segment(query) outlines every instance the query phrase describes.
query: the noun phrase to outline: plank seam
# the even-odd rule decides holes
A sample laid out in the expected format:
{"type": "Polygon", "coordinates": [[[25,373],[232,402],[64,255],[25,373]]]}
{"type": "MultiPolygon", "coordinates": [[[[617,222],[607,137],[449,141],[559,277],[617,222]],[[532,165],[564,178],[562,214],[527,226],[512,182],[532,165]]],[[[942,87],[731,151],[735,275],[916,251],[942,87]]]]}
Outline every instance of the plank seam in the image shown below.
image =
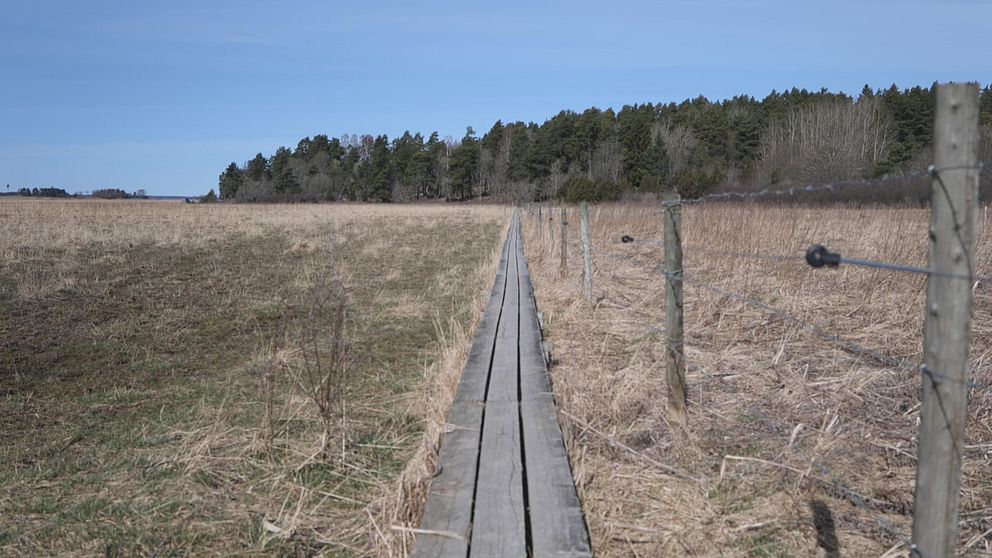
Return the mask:
{"type": "Polygon", "coordinates": [[[517,287],[517,309],[516,368],[517,390],[517,408],[519,424],[519,431],[520,441],[522,493],[524,508],[525,547],[529,557],[532,553],[533,544],[532,525],[530,514],[529,491],[528,483],[524,419],[521,403],[523,397],[522,388],[521,353],[520,349],[521,335],[522,296],[521,289],[520,260],[523,256],[522,246],[520,244],[520,229],[518,220],[515,230],[517,239],[514,260],[516,264],[517,287]]]}
{"type": "Polygon", "coordinates": [[[507,240],[507,254],[502,296],[500,307],[493,334],[493,342],[489,361],[483,398],[483,402],[479,430],[479,438],[476,456],[476,464],[471,507],[469,518],[470,531],[466,547],[466,558],[471,555],[471,531],[474,527],[479,478],[486,417],[486,405],[488,397],[500,326],[506,302],[506,286],[508,282],[510,245],[512,245],[512,235],[507,240]]]}

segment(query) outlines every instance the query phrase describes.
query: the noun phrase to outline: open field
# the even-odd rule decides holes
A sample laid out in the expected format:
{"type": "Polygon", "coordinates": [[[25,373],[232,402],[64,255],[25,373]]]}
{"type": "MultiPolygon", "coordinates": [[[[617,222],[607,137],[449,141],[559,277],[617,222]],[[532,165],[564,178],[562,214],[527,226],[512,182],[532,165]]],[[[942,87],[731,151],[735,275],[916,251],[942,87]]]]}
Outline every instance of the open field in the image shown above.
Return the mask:
{"type": "Polygon", "coordinates": [[[316,205],[240,206],[136,202],[3,200],[0,205],[0,553],[5,556],[64,555],[357,555],[401,553],[411,536],[389,528],[407,524],[429,474],[429,440],[436,435],[488,287],[509,213],[498,207],[316,205]],[[314,353],[328,365],[335,313],[315,311],[315,299],[344,298],[343,416],[335,413],[328,438],[314,405],[301,388],[314,353]]]}
{"type": "MultiPolygon", "coordinates": [[[[746,303],[744,299],[686,284],[686,347],[690,411],[688,432],[676,434],[667,422],[663,351],[664,300],[661,245],[649,243],[620,244],[621,234],[654,241],[662,238],[659,204],[597,206],[591,209],[594,305],[587,305],[581,293],[582,260],[577,211],[569,213],[568,271],[560,273],[559,209],[524,219],[527,250],[537,298],[554,351],[552,374],[560,415],[597,556],[898,556],[910,531],[915,473],[920,374],[886,367],[810,333],[810,328],[746,303]],[[669,474],[668,466],[695,480],[669,474]]],[[[848,267],[837,270],[813,270],[799,261],[762,260],[723,253],[801,254],[809,244],[821,243],[847,256],[926,266],[927,210],[808,208],[716,204],[685,207],[683,217],[686,274],[709,285],[779,308],[836,336],[894,356],[920,362],[925,281],[919,276],[848,267]]],[[[988,284],[976,286],[971,365],[976,386],[971,390],[965,453],[959,547],[965,555],[992,555],[992,368],[992,303],[988,284]]],[[[986,223],[979,223],[977,273],[992,272],[992,236],[986,223]]]]}
{"type": "MultiPolygon", "coordinates": [[[[510,209],[495,207],[318,205],[240,206],[129,202],[8,200],[0,209],[0,555],[405,555],[433,466],[435,446],[493,271],[510,209]],[[303,389],[310,331],[334,338],[334,313],[315,312],[316,302],[340,293],[346,302],[344,404],[327,431],[303,389]]],[[[686,284],[686,318],[690,427],[679,435],[667,424],[660,327],[665,322],[659,244],[621,244],[618,238],[660,239],[660,209],[654,204],[596,206],[591,210],[595,302],[590,308],[581,297],[581,255],[577,214],[570,214],[568,270],[559,272],[559,220],[523,218],[530,271],[556,362],[551,370],[562,424],[597,556],[897,556],[911,521],[920,377],[906,370],[888,368],[736,298],[686,284]]],[[[927,212],[919,209],[814,209],[747,205],[706,205],[684,210],[686,273],[707,284],[771,305],[842,338],[896,357],[919,360],[925,288],[921,277],[854,268],[813,271],[804,264],[730,256],[724,252],[794,254],[817,242],[853,257],[925,265],[927,212]]],[[[966,555],[992,555],[992,388],[989,286],[976,286],[972,373],[959,546],[966,555]]],[[[978,273],[992,272],[992,240],[984,222],[979,226],[978,273]]],[[[331,347],[321,341],[315,353],[327,361],[331,347]]]]}

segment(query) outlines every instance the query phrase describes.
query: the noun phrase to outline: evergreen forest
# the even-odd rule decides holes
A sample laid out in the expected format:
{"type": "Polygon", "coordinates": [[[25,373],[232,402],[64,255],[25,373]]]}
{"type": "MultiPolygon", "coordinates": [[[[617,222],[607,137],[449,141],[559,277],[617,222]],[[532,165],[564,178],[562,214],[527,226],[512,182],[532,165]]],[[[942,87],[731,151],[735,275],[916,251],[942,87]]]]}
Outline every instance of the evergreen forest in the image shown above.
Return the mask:
{"type": "MultiPolygon", "coordinates": [[[[934,98],[931,88],[914,87],[900,90],[896,85],[884,90],[863,89],[857,97],[822,90],[815,92],[799,89],[771,93],[761,100],[745,95],[717,102],[701,97],[676,103],[636,104],[614,109],[563,110],[542,123],[497,121],[483,134],[468,127],[462,138],[408,132],[391,139],[385,135],[317,135],[301,139],[294,148],[281,147],[268,157],[260,152],[243,164],[232,162],[219,176],[220,199],[243,201],[409,201],[439,199],[455,201],[483,198],[518,202],[557,199],[568,201],[601,201],[673,190],[687,198],[722,189],[744,190],[897,176],[926,168],[931,160],[934,98]]],[[[980,119],[983,141],[981,160],[992,160],[992,87],[981,89],[980,119]]],[[[991,172],[984,173],[983,186],[989,182],[991,172]]]]}

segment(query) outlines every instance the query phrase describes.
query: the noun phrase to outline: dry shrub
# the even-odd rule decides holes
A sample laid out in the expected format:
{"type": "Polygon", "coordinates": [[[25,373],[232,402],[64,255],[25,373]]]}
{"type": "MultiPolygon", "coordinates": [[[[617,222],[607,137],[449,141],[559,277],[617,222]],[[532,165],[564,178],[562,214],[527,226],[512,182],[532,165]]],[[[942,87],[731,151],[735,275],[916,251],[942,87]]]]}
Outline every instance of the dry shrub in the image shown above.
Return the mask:
{"type": "Polygon", "coordinates": [[[347,368],[346,357],[347,345],[345,328],[346,298],[345,287],[340,280],[328,277],[326,273],[312,288],[307,316],[299,334],[300,366],[295,369],[294,382],[303,394],[312,402],[323,427],[320,452],[330,457],[329,444],[336,430],[340,441],[340,459],[344,459],[347,448],[347,422],[344,390],[347,385],[347,368]]]}
{"type": "MultiPolygon", "coordinates": [[[[683,216],[686,274],[720,292],[686,282],[685,311],[689,428],[681,433],[667,423],[663,344],[664,306],[660,206],[614,204],[591,208],[594,305],[583,302],[577,211],[570,212],[568,270],[559,271],[560,229],[557,207],[551,220],[524,219],[526,245],[537,297],[555,353],[552,374],[562,425],[597,555],[809,556],[837,551],[846,556],[879,555],[902,546],[911,526],[920,379],[913,371],[892,368],[812,333],[809,324],[849,341],[910,361],[920,361],[925,281],[918,276],[849,267],[814,271],[798,258],[810,244],[820,243],[847,256],[925,266],[928,211],[915,209],[867,209],[719,204],[685,207],[683,216]],[[781,261],[752,258],[749,254],[794,255],[796,260],[781,261]],[[746,303],[751,299],[775,307],[794,319],[746,303]],[[620,243],[624,234],[649,242],[620,243]]],[[[989,390],[992,323],[987,285],[976,286],[971,367],[978,386],[971,393],[963,470],[960,548],[989,552],[992,444],[992,395],[989,390]]],[[[992,268],[992,241],[985,220],[979,227],[978,271],[986,276],[992,268]]]]}

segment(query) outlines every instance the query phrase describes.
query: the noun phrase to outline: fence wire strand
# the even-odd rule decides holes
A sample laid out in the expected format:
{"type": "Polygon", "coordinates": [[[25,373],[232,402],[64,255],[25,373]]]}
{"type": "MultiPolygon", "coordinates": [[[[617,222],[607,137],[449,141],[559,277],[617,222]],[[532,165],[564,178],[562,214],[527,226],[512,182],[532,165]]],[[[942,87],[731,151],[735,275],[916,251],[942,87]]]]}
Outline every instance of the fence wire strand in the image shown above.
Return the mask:
{"type": "MultiPolygon", "coordinates": [[[[670,272],[660,265],[648,265],[629,256],[601,255],[615,261],[625,261],[641,268],[646,268],[663,276],[667,279],[680,280],[689,285],[711,291],[753,305],[786,321],[805,326],[816,335],[841,346],[845,351],[871,357],[882,365],[908,370],[919,370],[907,359],[902,359],[866,348],[854,342],[826,332],[819,326],[792,314],[742,294],[725,290],[692,278],[687,278],[684,273],[676,273],[670,272]]],[[[794,447],[789,447],[792,453],[801,457],[811,469],[817,469],[818,475],[813,480],[833,490],[860,509],[884,531],[911,550],[915,548],[907,535],[895,527],[891,521],[875,512],[874,508],[893,509],[894,504],[883,501],[875,501],[850,488],[829,466],[821,461],[819,457],[811,457],[800,452],[794,447]],[[871,506],[869,500],[875,502],[871,506]]],[[[705,368],[694,364],[680,349],[672,344],[663,327],[651,326],[645,331],[663,336],[666,347],[680,356],[691,371],[710,376],[705,368]]],[[[793,427],[773,420],[759,414],[757,418],[769,426],[786,431],[793,427]]]]}
{"type": "MultiPolygon", "coordinates": [[[[924,363],[888,354],[833,333],[817,323],[748,295],[713,285],[681,270],[668,270],[662,265],[641,261],[631,255],[597,254],[608,259],[626,262],[697,289],[704,290],[758,309],[786,323],[791,323],[853,355],[870,360],[881,366],[910,371],[931,383],[946,426],[950,430],[950,423],[938,385],[943,382],[965,385],[968,390],[989,389],[989,383],[953,378],[931,369],[924,363]]],[[[847,188],[861,188],[900,183],[919,178],[930,177],[935,189],[939,188],[949,203],[950,197],[941,175],[944,171],[977,170],[980,174],[987,164],[983,162],[973,166],[930,167],[926,170],[871,180],[859,180],[755,191],[735,191],[714,193],[688,199],[663,201],[662,206],[702,204],[709,202],[795,196],[823,192],[832,192],[847,188]]],[[[906,534],[897,529],[888,519],[875,513],[865,496],[852,489],[824,463],[801,453],[790,445],[790,450],[808,462],[810,469],[816,469],[820,475],[816,480],[830,486],[863,511],[886,532],[906,547],[910,555],[926,558],[906,534]]],[[[839,263],[906,273],[965,279],[972,281],[990,281],[989,277],[976,275],[973,261],[969,258],[967,275],[941,273],[927,268],[854,258],[845,258],[838,255],[839,263]]],[[[758,252],[739,252],[715,249],[704,246],[690,245],[685,247],[689,252],[778,263],[800,263],[805,259],[803,255],[766,254],[758,252]]],[[[676,345],[663,327],[651,326],[645,330],[645,336],[656,334],[664,339],[664,345],[682,360],[691,371],[713,377],[704,367],[696,365],[684,355],[684,342],[676,345]]],[[[957,210],[952,203],[950,207],[955,223],[955,232],[964,252],[968,255],[967,244],[962,234],[957,210]]],[[[662,245],[663,241],[652,239],[637,239],[624,235],[622,243],[662,245]]],[[[952,435],[952,446],[963,455],[963,441],[952,435]]],[[[787,427],[762,416],[761,421],[778,428],[787,427]]],[[[875,507],[893,504],[879,500],[875,507]]]]}
{"type": "Polygon", "coordinates": [[[980,175],[986,166],[987,162],[980,162],[972,166],[951,166],[938,168],[932,165],[924,170],[916,170],[897,175],[887,175],[872,179],[863,179],[841,180],[817,185],[811,184],[774,189],[767,187],[760,190],[742,190],[718,192],[702,195],[697,197],[663,201],[662,205],[690,205],[720,201],[759,199],[764,198],[780,198],[825,192],[834,192],[844,189],[861,189],[875,187],[881,185],[898,185],[907,181],[928,177],[939,179],[940,172],[955,170],[977,170],[980,175]]]}

